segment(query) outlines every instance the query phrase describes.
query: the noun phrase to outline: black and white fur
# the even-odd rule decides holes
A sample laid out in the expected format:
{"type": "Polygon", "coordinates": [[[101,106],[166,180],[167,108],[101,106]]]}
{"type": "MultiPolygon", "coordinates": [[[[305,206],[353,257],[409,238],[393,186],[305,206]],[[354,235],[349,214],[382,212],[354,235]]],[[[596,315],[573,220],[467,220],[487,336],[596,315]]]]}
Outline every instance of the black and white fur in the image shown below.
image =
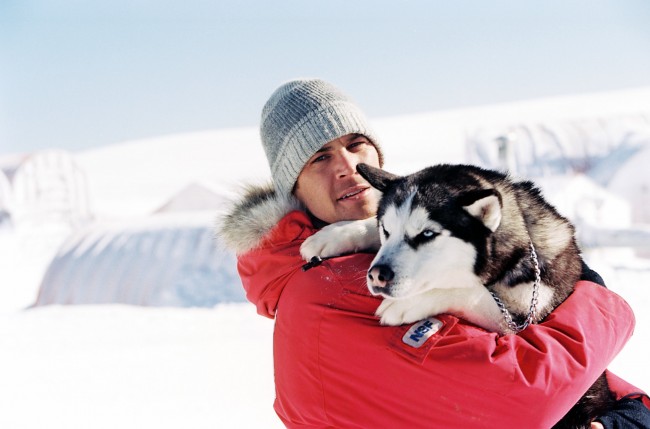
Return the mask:
{"type": "MultiPolygon", "coordinates": [[[[551,206],[531,182],[514,182],[502,173],[467,165],[437,165],[404,177],[396,176],[376,168],[361,164],[356,169],[374,187],[383,192],[376,219],[338,223],[327,226],[303,244],[301,251],[304,258],[331,256],[363,248],[381,246],[368,272],[368,286],[371,293],[385,297],[377,312],[382,324],[397,325],[414,322],[439,313],[452,313],[489,330],[505,334],[512,333],[490,292],[497,294],[519,324],[526,318],[531,301],[535,272],[530,246],[531,241],[536,251],[541,278],[537,308],[532,322],[541,321],[571,293],[582,272],[582,260],[574,235],[574,226],[551,206]],[[373,223],[378,226],[379,234],[363,232],[373,223]]],[[[592,419],[605,411],[613,401],[603,375],[556,427],[588,428],[592,419]]]]}

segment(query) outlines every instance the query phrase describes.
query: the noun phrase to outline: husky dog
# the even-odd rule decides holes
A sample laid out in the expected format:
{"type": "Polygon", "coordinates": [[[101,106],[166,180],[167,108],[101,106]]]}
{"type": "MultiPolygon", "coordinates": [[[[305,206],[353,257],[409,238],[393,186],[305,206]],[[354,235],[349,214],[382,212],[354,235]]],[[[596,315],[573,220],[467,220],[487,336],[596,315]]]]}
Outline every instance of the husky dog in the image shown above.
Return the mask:
{"type": "MultiPolygon", "coordinates": [[[[366,275],[369,291],[384,298],[377,311],[381,324],[398,325],[414,322],[439,313],[452,313],[488,330],[506,334],[515,332],[543,319],[570,294],[580,277],[583,265],[572,224],[543,199],[539,190],[530,182],[514,182],[502,173],[468,165],[436,165],[403,178],[364,164],[358,164],[357,171],[375,188],[383,193],[375,219],[335,223],[326,227],[305,241],[300,251],[304,258],[332,256],[360,249],[381,246],[366,275]],[[369,223],[375,223],[379,233],[367,231],[369,223]]],[[[555,427],[589,428],[591,420],[612,406],[613,398],[603,374],[577,404],[555,427]]]]}

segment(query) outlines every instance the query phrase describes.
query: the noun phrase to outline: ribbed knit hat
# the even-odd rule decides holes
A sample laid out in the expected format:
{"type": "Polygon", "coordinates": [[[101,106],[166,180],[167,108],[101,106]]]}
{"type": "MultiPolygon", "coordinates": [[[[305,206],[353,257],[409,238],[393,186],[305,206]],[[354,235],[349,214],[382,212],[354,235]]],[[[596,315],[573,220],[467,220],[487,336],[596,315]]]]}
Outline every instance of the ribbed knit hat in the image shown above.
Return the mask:
{"type": "Polygon", "coordinates": [[[276,191],[283,195],[290,195],[300,173],[307,161],[325,144],[348,134],[361,134],[367,137],[378,150],[380,165],[383,165],[383,155],[377,139],[360,108],[347,96],[337,88],[323,80],[315,79],[302,79],[287,82],[276,89],[263,108],[260,128],[261,138],[269,164],[276,191]]]}

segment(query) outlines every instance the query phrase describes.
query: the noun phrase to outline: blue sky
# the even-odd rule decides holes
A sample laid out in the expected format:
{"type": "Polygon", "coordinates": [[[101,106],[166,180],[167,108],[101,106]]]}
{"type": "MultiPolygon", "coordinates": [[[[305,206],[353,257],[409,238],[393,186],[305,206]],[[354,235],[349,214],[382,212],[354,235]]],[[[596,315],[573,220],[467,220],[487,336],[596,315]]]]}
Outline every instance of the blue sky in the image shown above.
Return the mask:
{"type": "Polygon", "coordinates": [[[70,0],[0,0],[0,153],[24,152],[49,147],[79,150],[127,140],[167,134],[257,125],[261,108],[269,94],[282,82],[295,77],[321,77],[333,82],[355,98],[371,118],[549,96],[648,86],[650,82],[650,5],[647,0],[503,0],[403,0],[258,1],[70,0]]]}

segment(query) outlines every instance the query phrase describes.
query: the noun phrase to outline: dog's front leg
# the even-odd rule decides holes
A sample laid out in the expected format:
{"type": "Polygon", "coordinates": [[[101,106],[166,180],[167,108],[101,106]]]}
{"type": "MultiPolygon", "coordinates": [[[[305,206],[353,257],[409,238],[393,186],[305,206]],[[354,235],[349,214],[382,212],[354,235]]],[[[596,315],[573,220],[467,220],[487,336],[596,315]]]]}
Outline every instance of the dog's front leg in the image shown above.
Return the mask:
{"type": "Polygon", "coordinates": [[[438,292],[444,292],[444,300],[448,308],[445,312],[466,320],[491,332],[495,332],[502,335],[512,333],[508,327],[499,307],[487,288],[482,285],[470,288],[448,289],[435,290],[438,292]]]}
{"type": "Polygon", "coordinates": [[[385,325],[394,326],[411,323],[433,316],[444,313],[452,314],[477,325],[489,331],[505,334],[510,332],[495,301],[489,292],[483,285],[477,287],[446,289],[434,289],[408,298],[396,299],[386,298],[377,309],[376,315],[380,317],[380,322],[385,325]]]}
{"type": "Polygon", "coordinates": [[[420,295],[416,295],[418,296],[399,299],[385,298],[378,307],[375,314],[379,317],[381,325],[397,326],[414,322],[440,313],[441,312],[435,312],[430,308],[424,310],[417,307],[420,295]]]}
{"type": "Polygon", "coordinates": [[[314,256],[325,257],[336,256],[361,250],[377,250],[380,245],[380,240],[376,218],[372,217],[364,220],[348,221],[337,222],[326,226],[305,240],[300,249],[301,256],[308,261],[314,256]]]}

